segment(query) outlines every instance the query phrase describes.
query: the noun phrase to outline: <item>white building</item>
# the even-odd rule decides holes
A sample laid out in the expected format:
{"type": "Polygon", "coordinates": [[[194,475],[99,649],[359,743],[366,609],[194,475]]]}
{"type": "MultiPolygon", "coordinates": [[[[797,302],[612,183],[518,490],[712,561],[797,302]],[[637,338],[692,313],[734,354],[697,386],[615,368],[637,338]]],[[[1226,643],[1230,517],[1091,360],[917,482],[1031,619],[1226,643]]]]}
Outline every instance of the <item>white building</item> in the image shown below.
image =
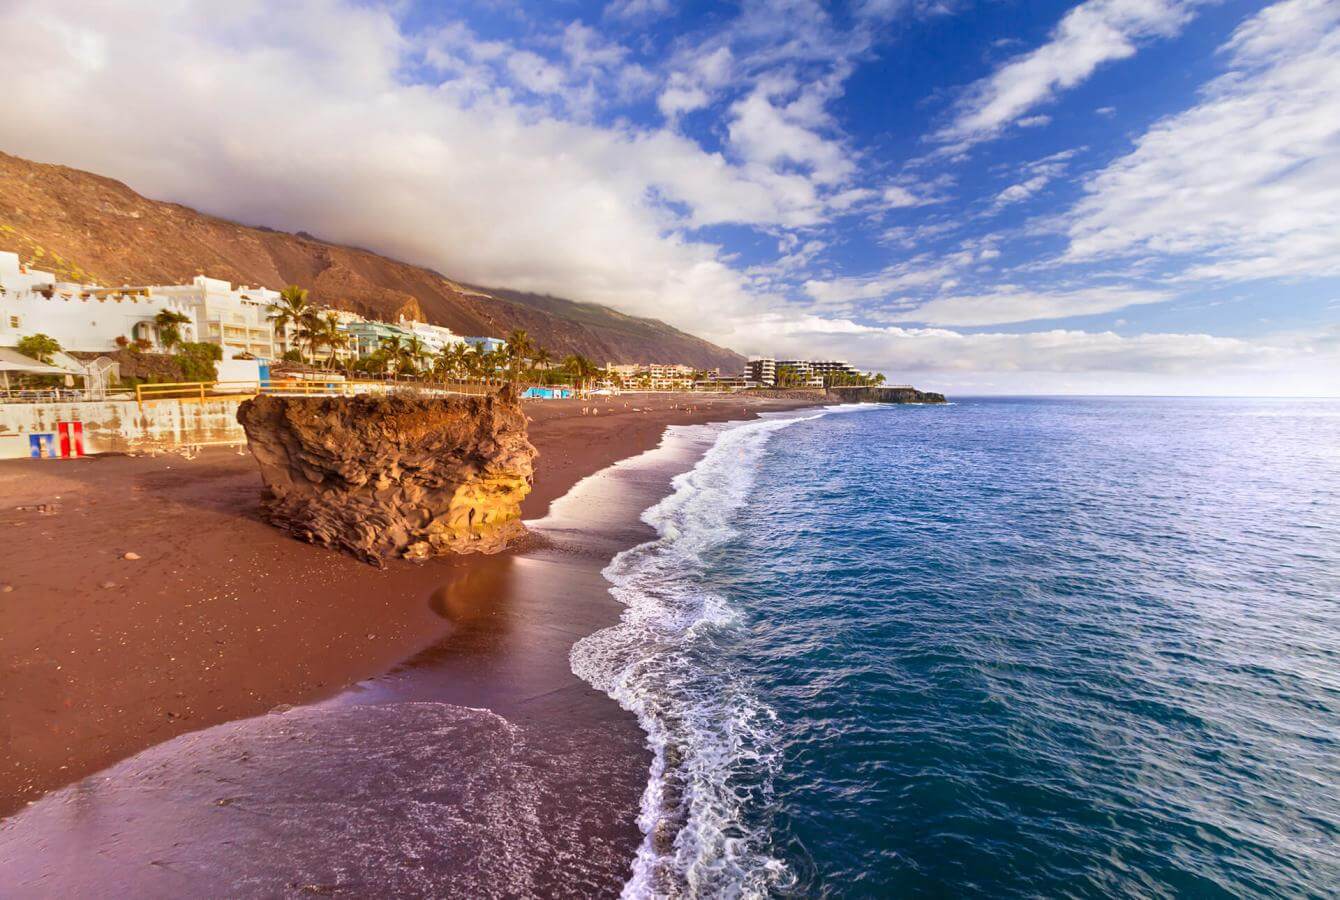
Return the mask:
{"type": "Polygon", "coordinates": [[[465,338],[457,335],[448,328],[441,326],[406,319],[401,316],[398,326],[411,332],[413,336],[417,337],[430,353],[437,354],[454,345],[466,343],[465,338]]]}
{"type": "Polygon", "coordinates": [[[605,368],[607,374],[612,377],[616,376],[626,383],[644,381],[651,390],[660,390],[691,389],[698,370],[693,367],[681,364],[620,364],[608,363],[605,368]]]}
{"type": "MultiPolygon", "coordinates": [[[[117,349],[116,337],[133,339],[143,333],[152,340],[152,321],[160,311],[173,310],[191,316],[188,309],[173,302],[171,298],[152,296],[147,288],[111,288],[56,282],[53,273],[25,268],[14,253],[0,252],[0,346],[15,346],[23,337],[42,333],[56,339],[65,350],[110,351],[117,349]]],[[[194,340],[192,325],[181,328],[184,340],[194,340]]]]}
{"type": "Polygon", "coordinates": [[[773,386],[776,381],[776,359],[769,357],[750,357],[741,375],[742,379],[753,381],[766,386],[773,386]]]}
{"type": "Polygon", "coordinates": [[[24,337],[42,332],[57,340],[64,349],[90,352],[113,351],[119,347],[118,339],[158,342],[153,320],[162,311],[175,311],[189,320],[178,328],[183,341],[207,341],[223,346],[225,360],[244,352],[265,360],[276,357],[275,329],[268,318],[270,305],[278,300],[278,293],[265,288],[234,287],[226,281],[197,276],[189,285],[105,287],[56,282],[52,273],[29,269],[21,264],[15,253],[0,252],[0,346],[14,346],[24,337]]]}
{"type": "Polygon", "coordinates": [[[163,298],[178,306],[186,309],[193,320],[195,339],[221,345],[226,359],[238,353],[248,353],[262,359],[272,359],[278,356],[274,325],[269,319],[270,307],[279,301],[279,293],[271,289],[242,286],[235,288],[227,281],[197,275],[189,285],[151,286],[147,288],[150,298],[163,298]]]}

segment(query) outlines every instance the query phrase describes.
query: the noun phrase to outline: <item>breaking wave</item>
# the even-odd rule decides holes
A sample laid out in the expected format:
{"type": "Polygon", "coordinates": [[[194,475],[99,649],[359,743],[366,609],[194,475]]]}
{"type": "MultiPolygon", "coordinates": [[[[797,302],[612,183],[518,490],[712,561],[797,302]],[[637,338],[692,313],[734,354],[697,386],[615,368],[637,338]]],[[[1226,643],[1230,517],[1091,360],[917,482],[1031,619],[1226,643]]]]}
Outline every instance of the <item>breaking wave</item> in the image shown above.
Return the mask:
{"type": "Polygon", "coordinates": [[[761,454],[773,433],[824,414],[771,418],[716,428],[718,438],[694,468],[674,479],[672,493],[642,515],[660,536],[617,555],[604,571],[614,597],[627,607],[619,623],[577,642],[571,653],[572,671],[637,715],[654,756],[638,822],[644,834],[624,896],[759,896],[788,891],[796,876],[771,848],[767,816],[781,745],[776,714],[753,691],[748,675],[734,667],[726,650],[741,622],[724,597],[707,588],[704,558],[733,537],[735,516],[747,500],[761,454]]]}

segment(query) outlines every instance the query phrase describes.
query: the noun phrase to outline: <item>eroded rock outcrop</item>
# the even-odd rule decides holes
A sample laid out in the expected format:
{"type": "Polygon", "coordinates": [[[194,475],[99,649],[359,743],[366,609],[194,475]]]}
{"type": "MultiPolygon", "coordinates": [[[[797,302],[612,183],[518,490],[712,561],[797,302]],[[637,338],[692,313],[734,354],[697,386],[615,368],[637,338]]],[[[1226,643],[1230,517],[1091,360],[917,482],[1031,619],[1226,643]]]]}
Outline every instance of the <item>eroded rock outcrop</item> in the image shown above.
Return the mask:
{"type": "Polygon", "coordinates": [[[922,391],[910,387],[888,386],[836,386],[828,389],[829,396],[841,402],[850,403],[946,403],[944,395],[939,393],[922,391]]]}
{"type": "Polygon", "coordinates": [[[520,519],[520,503],[532,487],[534,448],[527,439],[525,414],[514,392],[508,389],[495,396],[445,399],[405,394],[343,398],[300,398],[261,396],[243,403],[237,411],[266,486],[262,507],[267,521],[308,541],[342,549],[376,565],[393,556],[419,559],[447,553],[496,552],[526,533],[520,519]]]}

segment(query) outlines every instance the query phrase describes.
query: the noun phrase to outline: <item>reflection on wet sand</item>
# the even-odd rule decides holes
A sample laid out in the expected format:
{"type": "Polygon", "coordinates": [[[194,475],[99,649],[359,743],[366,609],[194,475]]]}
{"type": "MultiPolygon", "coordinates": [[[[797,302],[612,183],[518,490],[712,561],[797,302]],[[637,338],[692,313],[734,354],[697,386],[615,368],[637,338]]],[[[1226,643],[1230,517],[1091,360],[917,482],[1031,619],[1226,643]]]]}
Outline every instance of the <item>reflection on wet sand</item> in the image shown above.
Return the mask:
{"type": "Polygon", "coordinates": [[[463,630],[479,625],[483,620],[497,620],[506,616],[508,606],[506,602],[513,563],[512,556],[488,557],[473,566],[460,571],[435,590],[429,598],[429,606],[436,613],[463,630]]]}
{"type": "Polygon", "coordinates": [[[673,473],[693,462],[686,444],[581,484],[563,502],[569,516],[555,515],[536,523],[553,543],[533,552],[489,558],[465,567],[443,566],[443,581],[426,600],[452,627],[444,637],[391,672],[326,701],[180,736],[36,802],[0,825],[0,893],[5,897],[403,895],[493,896],[618,895],[641,837],[634,820],[651,761],[633,718],[573,675],[567,656],[575,640],[615,622],[619,612],[600,573],[610,553],[591,551],[592,543],[626,546],[646,533],[636,516],[665,492],[673,473]]]}

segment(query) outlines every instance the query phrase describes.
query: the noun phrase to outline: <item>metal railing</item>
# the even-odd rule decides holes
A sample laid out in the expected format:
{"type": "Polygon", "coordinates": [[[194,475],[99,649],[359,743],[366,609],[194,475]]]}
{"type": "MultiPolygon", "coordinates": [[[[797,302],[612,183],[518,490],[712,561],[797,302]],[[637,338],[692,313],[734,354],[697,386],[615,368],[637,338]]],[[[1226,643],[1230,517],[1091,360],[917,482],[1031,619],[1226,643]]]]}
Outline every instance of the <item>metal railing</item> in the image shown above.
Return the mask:
{"type": "Polygon", "coordinates": [[[73,402],[81,400],[85,397],[85,390],[70,388],[35,388],[31,389],[16,389],[0,390],[0,403],[40,403],[73,402]]]}
{"type": "Polygon", "coordinates": [[[215,381],[205,382],[198,382],[139,384],[134,388],[136,403],[142,406],[146,402],[165,400],[196,401],[200,402],[222,396],[230,398],[245,398],[257,395],[261,390],[261,383],[256,381],[243,381],[229,382],[215,381]]]}
{"type": "Polygon", "coordinates": [[[258,381],[225,381],[143,384],[135,386],[134,394],[137,404],[166,400],[203,402],[212,399],[234,399],[241,400],[260,395],[302,397],[335,396],[351,396],[374,393],[389,393],[401,390],[410,390],[435,396],[448,395],[480,396],[496,392],[501,384],[488,381],[457,381],[435,382],[401,381],[367,381],[300,379],[276,380],[258,381]]]}

